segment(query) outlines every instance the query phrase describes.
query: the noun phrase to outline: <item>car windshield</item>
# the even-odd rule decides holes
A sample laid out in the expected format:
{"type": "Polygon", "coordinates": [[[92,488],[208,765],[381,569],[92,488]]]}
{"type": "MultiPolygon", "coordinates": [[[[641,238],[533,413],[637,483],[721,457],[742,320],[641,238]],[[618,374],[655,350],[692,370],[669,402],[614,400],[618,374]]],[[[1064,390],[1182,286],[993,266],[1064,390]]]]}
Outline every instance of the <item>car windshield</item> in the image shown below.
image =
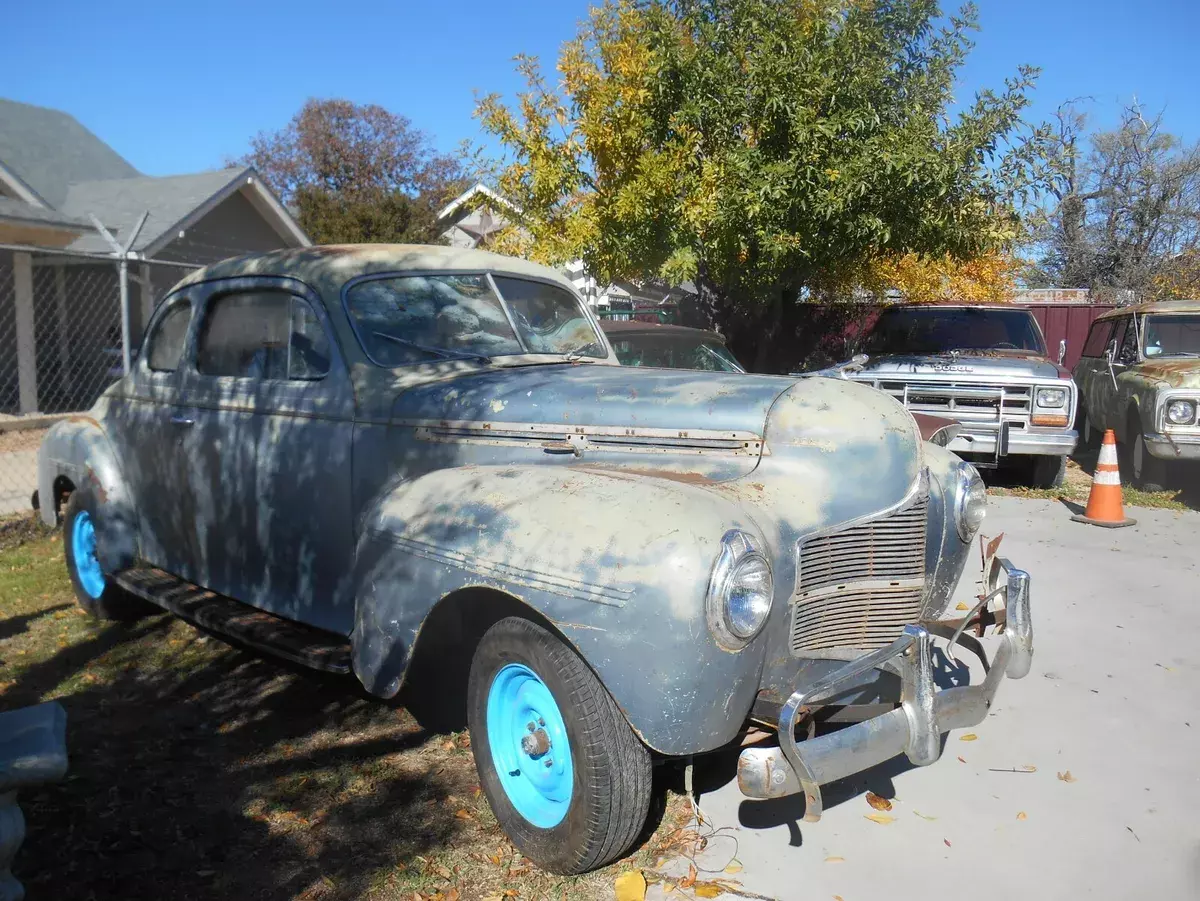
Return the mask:
{"type": "Polygon", "coordinates": [[[495,277],[504,299],[497,295],[485,274],[427,275],[375,277],[352,285],[346,292],[346,308],[368,357],[381,366],[392,367],[440,359],[478,359],[531,353],[603,358],[607,351],[575,296],[558,287],[517,278],[495,277]]]}
{"type": "Polygon", "coordinates": [[[1044,342],[1032,313],[1022,309],[929,306],[883,310],[863,348],[868,355],[913,354],[936,354],[954,351],[993,350],[1022,350],[1045,354],[1044,342]]]}
{"type": "Polygon", "coordinates": [[[621,365],[660,368],[670,368],[728,372],[745,372],[721,341],[700,334],[695,337],[677,334],[652,334],[609,336],[615,353],[621,365]]]}
{"type": "Polygon", "coordinates": [[[1144,353],[1146,357],[1169,356],[1200,356],[1200,315],[1195,314],[1171,315],[1156,315],[1146,316],[1144,327],[1144,353]]]}

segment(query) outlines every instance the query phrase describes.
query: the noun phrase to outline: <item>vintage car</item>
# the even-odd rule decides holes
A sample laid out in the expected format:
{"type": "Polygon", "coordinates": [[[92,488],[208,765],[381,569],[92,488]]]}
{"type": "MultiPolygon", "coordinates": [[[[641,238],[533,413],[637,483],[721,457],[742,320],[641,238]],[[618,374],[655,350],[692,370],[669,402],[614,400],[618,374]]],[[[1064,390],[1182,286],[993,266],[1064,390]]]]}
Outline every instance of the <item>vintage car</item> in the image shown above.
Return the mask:
{"type": "Polygon", "coordinates": [[[1050,360],[1040,327],[1030,310],[1005,304],[957,304],[929,303],[896,305],[884,308],[860,345],[865,355],[833,368],[833,372],[884,390],[913,411],[956,420],[962,426],[947,447],[982,469],[1013,468],[1034,487],[1053,487],[1063,484],[1067,457],[1074,449],[1078,436],[1073,427],[1077,391],[1070,372],[1061,365],[1066,344],[1060,344],[1058,362],[1050,360]]]}
{"type": "Polygon", "coordinates": [[[601,326],[621,364],[627,366],[686,369],[722,372],[745,372],[727,347],[723,336],[716,332],[669,324],[628,320],[606,320],[601,320],[601,326]]]}
{"type": "Polygon", "coordinates": [[[468,724],[481,784],[501,825],[523,853],[548,870],[578,874],[625,853],[642,830],[651,798],[651,760],[690,757],[737,743],[752,722],[778,730],[779,744],[746,747],[739,762],[739,784],[752,799],[804,792],[808,820],[822,812],[821,785],[904,753],[916,765],[937,760],[944,731],[983,721],[1000,680],[1027,674],[1032,652],[1028,575],[989,551],[980,605],[956,621],[943,619],[985,514],[986,495],[975,468],[920,436],[912,416],[886,394],[846,381],[623,367],[569,281],[543,266],[479,251],[419,246],[317,247],[245,257],[212,265],[180,281],[153,313],[137,363],[89,412],[54,425],[39,452],[39,490],[44,521],[62,520],[66,562],[79,603],[99,617],[131,616],[147,601],[241,641],[320,670],[351,674],[380,699],[400,696],[418,716],[460,717],[468,724]],[[985,681],[936,691],[931,644],[936,634],[983,655],[984,647],[962,629],[1007,620],[985,681]],[[846,728],[816,735],[814,725],[835,716],[846,728]]]}
{"type": "Polygon", "coordinates": [[[1200,301],[1164,301],[1110,310],[1094,321],[1074,373],[1081,395],[1079,422],[1084,444],[1096,445],[1105,429],[1115,430],[1124,476],[1134,487],[1152,489],[1167,487],[1173,468],[1196,475],[1200,452],[1200,301]]]}

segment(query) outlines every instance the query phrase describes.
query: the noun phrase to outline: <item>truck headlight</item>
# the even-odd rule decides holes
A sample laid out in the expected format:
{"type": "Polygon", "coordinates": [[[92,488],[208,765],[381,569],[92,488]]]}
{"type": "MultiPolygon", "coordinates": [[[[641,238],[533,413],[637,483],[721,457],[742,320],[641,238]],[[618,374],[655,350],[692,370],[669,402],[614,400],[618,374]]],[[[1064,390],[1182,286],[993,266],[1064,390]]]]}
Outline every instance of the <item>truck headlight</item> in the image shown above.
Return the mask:
{"type": "Polygon", "coordinates": [[[738,530],[731,530],[723,537],[721,547],[711,575],[706,602],[706,614],[710,629],[720,645],[729,650],[740,650],[762,629],[769,613],[773,596],[773,581],[770,564],[749,535],[738,530]]]}
{"type": "Polygon", "coordinates": [[[986,487],[974,466],[964,463],[959,469],[956,482],[953,509],[956,526],[961,539],[968,543],[980,527],[985,517],[987,504],[986,487]]]}
{"type": "Polygon", "coordinates": [[[1045,408],[1060,408],[1066,405],[1069,392],[1063,388],[1039,388],[1036,393],[1036,402],[1037,406],[1045,408]]]}
{"type": "Polygon", "coordinates": [[[1196,409],[1195,405],[1192,401],[1184,400],[1177,400],[1170,403],[1167,408],[1166,415],[1168,422],[1177,425],[1187,425],[1194,421],[1196,413],[1196,409]]]}

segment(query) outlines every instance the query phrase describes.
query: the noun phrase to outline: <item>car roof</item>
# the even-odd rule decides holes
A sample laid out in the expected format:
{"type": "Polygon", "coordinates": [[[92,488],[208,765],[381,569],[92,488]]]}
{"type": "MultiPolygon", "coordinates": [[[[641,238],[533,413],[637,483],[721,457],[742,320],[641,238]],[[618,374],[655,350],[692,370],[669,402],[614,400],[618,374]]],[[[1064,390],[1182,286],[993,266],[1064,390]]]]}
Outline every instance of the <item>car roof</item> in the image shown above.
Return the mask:
{"type": "Polygon", "coordinates": [[[1106,312],[1097,317],[1096,321],[1106,320],[1133,313],[1141,314],[1160,313],[1200,313],[1200,300],[1190,299],[1192,300],[1176,300],[1158,301],[1119,307],[1106,312]]]}
{"type": "Polygon", "coordinates": [[[574,293],[574,286],[563,274],[549,267],[521,259],[480,250],[431,245],[401,244],[360,244],[356,245],[325,245],[279,250],[230,258],[204,267],[186,276],[173,290],[205,281],[246,276],[276,276],[296,278],[323,292],[335,293],[350,279],[375,273],[396,272],[452,273],[489,272],[552,282],[574,293]]]}
{"type": "Polygon", "coordinates": [[[725,343],[724,337],[718,332],[670,324],[630,320],[614,320],[602,319],[600,325],[607,335],[655,334],[682,337],[688,336],[712,339],[725,343]]]}

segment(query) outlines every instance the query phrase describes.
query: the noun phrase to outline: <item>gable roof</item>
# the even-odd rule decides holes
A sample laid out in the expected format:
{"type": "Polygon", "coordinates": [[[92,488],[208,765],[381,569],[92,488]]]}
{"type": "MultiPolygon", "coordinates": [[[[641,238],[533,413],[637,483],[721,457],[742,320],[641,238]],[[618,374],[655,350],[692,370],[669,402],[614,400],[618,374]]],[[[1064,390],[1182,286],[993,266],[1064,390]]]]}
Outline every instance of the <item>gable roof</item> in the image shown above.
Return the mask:
{"type": "Polygon", "coordinates": [[[135,177],[141,175],[132,165],[71,116],[60,111],[0,98],[0,159],[5,169],[47,206],[58,208],[66,200],[69,183],[135,177]]]}
{"type": "Polygon", "coordinates": [[[0,196],[0,219],[13,220],[71,228],[81,231],[93,229],[90,223],[45,207],[35,206],[20,200],[0,196]]]}

